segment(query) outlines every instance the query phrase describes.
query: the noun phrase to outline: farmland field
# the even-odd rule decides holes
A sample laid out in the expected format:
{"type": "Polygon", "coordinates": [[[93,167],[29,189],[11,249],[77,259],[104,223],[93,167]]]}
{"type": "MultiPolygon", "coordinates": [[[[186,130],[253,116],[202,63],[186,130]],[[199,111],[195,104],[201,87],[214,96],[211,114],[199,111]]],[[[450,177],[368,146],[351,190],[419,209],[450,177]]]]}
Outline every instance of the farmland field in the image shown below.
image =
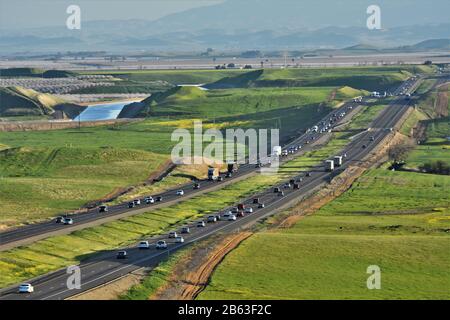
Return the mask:
{"type": "MultiPolygon", "coordinates": [[[[192,97],[192,90],[182,90],[189,95],[177,93],[166,98],[162,113],[171,108],[183,111],[187,116],[157,116],[135,123],[85,128],[48,131],[36,131],[0,132],[0,141],[4,150],[0,152],[0,200],[3,204],[0,209],[0,224],[7,227],[49,218],[59,213],[77,209],[91,201],[99,199],[117,190],[144,182],[158,166],[169,159],[172,148],[176,142],[171,141],[171,133],[179,127],[192,129],[194,119],[206,120],[205,128],[216,127],[221,129],[232,128],[272,128],[281,127],[281,138],[285,139],[294,133],[300,133],[331,109],[332,105],[342,100],[329,100],[330,94],[335,88],[299,88],[287,89],[265,88],[257,89],[215,90],[208,94],[192,97]],[[27,202],[22,201],[22,194],[27,194],[27,202]]],[[[164,182],[166,188],[188,180],[172,178],[164,182]]],[[[350,98],[345,92],[339,95],[339,99],[350,98]]],[[[146,189],[151,192],[161,189],[157,188],[146,189]]]]}
{"type": "Polygon", "coordinates": [[[393,173],[383,169],[375,169],[363,176],[350,190],[315,213],[302,219],[292,228],[257,233],[242,243],[238,248],[228,255],[212,276],[211,283],[198,299],[449,299],[450,276],[448,272],[450,265],[449,247],[450,213],[447,190],[450,186],[449,177],[400,172],[393,173]],[[378,265],[381,269],[381,290],[368,290],[366,286],[367,275],[366,270],[369,265],[378,265]]]}

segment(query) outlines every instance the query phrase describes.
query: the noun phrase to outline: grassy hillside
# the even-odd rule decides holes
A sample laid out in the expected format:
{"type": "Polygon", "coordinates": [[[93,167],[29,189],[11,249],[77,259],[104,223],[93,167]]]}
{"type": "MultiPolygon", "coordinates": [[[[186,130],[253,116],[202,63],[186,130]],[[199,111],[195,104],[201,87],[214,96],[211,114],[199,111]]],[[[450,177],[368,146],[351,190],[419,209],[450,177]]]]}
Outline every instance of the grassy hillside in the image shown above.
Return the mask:
{"type": "Polygon", "coordinates": [[[33,90],[20,87],[9,87],[5,88],[0,88],[0,116],[24,116],[49,115],[54,112],[53,108],[60,104],[65,103],[65,101],[54,96],[37,92],[33,90]]]}
{"type": "Polygon", "coordinates": [[[166,156],[143,151],[125,149],[107,148],[27,147],[21,147],[0,151],[0,189],[1,215],[0,224],[10,226],[51,217],[60,212],[77,209],[88,202],[96,199],[100,199],[117,189],[143,181],[161,164],[166,160],[166,156]]]}
{"type": "Polygon", "coordinates": [[[0,77],[32,77],[55,78],[59,78],[72,77],[77,75],[76,73],[68,71],[62,70],[45,70],[37,68],[9,68],[7,69],[0,69],[0,77]]]}
{"type": "Polygon", "coordinates": [[[42,76],[44,70],[36,68],[9,68],[5,69],[0,69],[0,76],[5,77],[33,77],[42,76]]]}
{"type": "Polygon", "coordinates": [[[399,67],[352,67],[350,68],[321,68],[277,69],[263,69],[248,72],[240,75],[227,77],[207,85],[208,88],[231,88],[254,87],[306,87],[329,86],[348,86],[359,89],[371,91],[376,90],[380,91],[387,90],[403,81],[411,75],[414,70],[408,67],[403,68],[399,67]]]}
{"type": "Polygon", "coordinates": [[[228,255],[213,275],[211,283],[198,298],[202,299],[449,299],[450,277],[448,273],[450,257],[447,253],[450,245],[450,211],[447,192],[450,186],[450,177],[393,172],[383,169],[376,169],[363,176],[350,190],[314,214],[301,220],[293,228],[258,233],[242,243],[238,248],[228,255]],[[368,265],[378,265],[381,269],[381,290],[367,290],[366,285],[368,265]]]}

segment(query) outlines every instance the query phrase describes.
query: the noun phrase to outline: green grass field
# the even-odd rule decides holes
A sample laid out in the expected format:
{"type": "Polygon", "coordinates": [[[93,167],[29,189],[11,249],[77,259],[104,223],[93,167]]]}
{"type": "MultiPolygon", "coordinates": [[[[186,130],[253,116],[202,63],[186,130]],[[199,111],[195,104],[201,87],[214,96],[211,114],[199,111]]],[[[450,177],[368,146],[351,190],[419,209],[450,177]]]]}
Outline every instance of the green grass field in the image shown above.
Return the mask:
{"type": "MultiPolygon", "coordinates": [[[[23,223],[49,218],[59,213],[74,210],[93,200],[100,199],[118,189],[143,182],[159,165],[169,158],[172,149],[176,142],[171,142],[171,133],[178,128],[192,129],[194,119],[206,120],[205,129],[216,127],[220,129],[233,128],[281,128],[282,139],[303,131],[330,110],[333,105],[359,92],[348,88],[338,91],[340,99],[328,100],[333,88],[279,89],[244,89],[202,91],[196,88],[180,87],[174,93],[167,96],[155,112],[156,116],[141,122],[108,126],[48,131],[36,131],[0,132],[0,140],[3,148],[11,148],[0,152],[0,201],[4,204],[0,208],[0,224],[4,226],[12,226],[23,223]],[[170,110],[184,110],[184,115],[170,115],[170,110]],[[28,201],[22,201],[23,194],[27,194],[28,201]]],[[[161,186],[147,188],[148,191],[162,190],[188,180],[172,177],[161,186]]]]}
{"type": "Polygon", "coordinates": [[[390,172],[384,169],[375,169],[365,175],[347,192],[311,216],[306,217],[289,229],[260,232],[245,241],[227,257],[214,273],[210,284],[204,292],[200,294],[199,299],[450,299],[450,275],[450,257],[447,252],[450,245],[450,211],[447,191],[450,186],[449,177],[400,172],[390,172]],[[368,276],[366,272],[368,265],[378,265],[381,269],[381,290],[368,290],[366,286],[368,276]]]}
{"type": "Polygon", "coordinates": [[[258,175],[225,187],[220,190],[201,195],[172,206],[108,223],[97,227],[87,228],[67,235],[50,237],[30,245],[6,251],[0,253],[0,288],[77,262],[88,255],[103,250],[108,250],[132,243],[146,236],[167,232],[177,224],[184,223],[205,214],[216,212],[225,207],[236,203],[240,199],[264,189],[300,171],[308,170],[312,166],[318,164],[326,157],[338,151],[348,142],[346,133],[335,133],[336,137],[321,149],[309,152],[284,164],[276,175],[258,175]]]}

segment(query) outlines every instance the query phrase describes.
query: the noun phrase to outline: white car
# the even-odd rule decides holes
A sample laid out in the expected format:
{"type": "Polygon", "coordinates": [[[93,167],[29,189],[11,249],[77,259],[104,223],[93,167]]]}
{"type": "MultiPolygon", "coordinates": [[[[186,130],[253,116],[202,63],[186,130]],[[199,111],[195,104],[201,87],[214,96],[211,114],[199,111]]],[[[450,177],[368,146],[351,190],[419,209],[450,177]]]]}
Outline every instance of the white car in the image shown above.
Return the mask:
{"type": "Polygon", "coordinates": [[[245,213],[253,213],[253,208],[252,207],[248,207],[245,209],[245,213]]]}
{"type": "Polygon", "coordinates": [[[178,190],[176,193],[176,195],[183,196],[184,195],[184,191],[182,190],[178,190]]]}
{"type": "Polygon", "coordinates": [[[140,199],[137,199],[133,200],[134,205],[136,205],[136,206],[141,204],[141,200],[140,199]]]}
{"type": "Polygon", "coordinates": [[[227,219],[232,215],[234,214],[230,211],[227,212],[223,214],[224,219],[227,219]]]}
{"type": "Polygon", "coordinates": [[[205,227],[206,225],[204,221],[200,221],[197,223],[197,227],[205,227]]]}
{"type": "Polygon", "coordinates": [[[141,241],[138,246],[139,249],[149,249],[150,247],[150,245],[148,241],[141,241]]]}
{"type": "Polygon", "coordinates": [[[156,249],[167,249],[167,243],[163,240],[159,240],[156,244],[156,249]]]}
{"type": "Polygon", "coordinates": [[[169,238],[176,238],[178,236],[176,232],[174,231],[173,231],[169,233],[169,238]]]}
{"type": "Polygon", "coordinates": [[[228,221],[236,221],[236,219],[237,219],[235,215],[231,215],[228,217],[228,221]]]}
{"type": "Polygon", "coordinates": [[[31,284],[27,283],[26,283],[19,285],[18,292],[21,293],[30,293],[34,292],[34,288],[31,284]]]}
{"type": "Polygon", "coordinates": [[[146,204],[152,204],[156,201],[151,197],[146,197],[144,200],[146,204]]]}
{"type": "Polygon", "coordinates": [[[180,236],[177,236],[175,239],[175,243],[184,243],[184,238],[180,236]]]}
{"type": "Polygon", "coordinates": [[[73,223],[73,219],[71,218],[65,218],[64,221],[64,225],[72,225],[73,223]]]}

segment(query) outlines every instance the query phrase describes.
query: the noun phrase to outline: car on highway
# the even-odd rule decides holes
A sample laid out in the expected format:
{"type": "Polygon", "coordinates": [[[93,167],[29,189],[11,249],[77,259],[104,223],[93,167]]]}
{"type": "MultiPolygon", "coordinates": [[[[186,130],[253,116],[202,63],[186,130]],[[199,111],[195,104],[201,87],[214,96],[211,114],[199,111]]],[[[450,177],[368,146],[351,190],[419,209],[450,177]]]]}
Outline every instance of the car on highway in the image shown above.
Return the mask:
{"type": "Polygon", "coordinates": [[[217,179],[218,182],[220,182],[224,180],[223,176],[218,176],[217,179]]]}
{"type": "Polygon", "coordinates": [[[202,221],[204,220],[200,221],[197,223],[197,227],[205,227],[206,225],[204,221],[202,221]]]}
{"type": "Polygon", "coordinates": [[[228,172],[229,173],[226,173],[225,177],[227,178],[231,178],[232,177],[232,173],[228,172]]]}
{"type": "Polygon", "coordinates": [[[258,204],[259,202],[259,198],[254,198],[253,200],[253,204],[258,204]]]}
{"type": "Polygon", "coordinates": [[[224,213],[223,216],[224,219],[228,219],[229,217],[233,215],[234,214],[230,211],[228,211],[224,213]]]}
{"type": "Polygon", "coordinates": [[[72,225],[74,221],[73,220],[72,218],[65,218],[63,222],[65,226],[66,225],[72,225]]]}
{"type": "Polygon", "coordinates": [[[134,202],[132,201],[131,200],[128,204],[128,208],[134,208],[135,206],[134,202]]]}
{"type": "Polygon", "coordinates": [[[235,215],[231,214],[233,215],[228,216],[228,221],[236,221],[236,219],[237,219],[235,215]]]}
{"type": "Polygon", "coordinates": [[[278,196],[281,197],[285,195],[283,191],[279,191],[281,192],[278,192],[278,196]]]}
{"type": "Polygon", "coordinates": [[[217,222],[217,220],[216,216],[212,215],[210,215],[209,217],[208,215],[207,222],[209,223],[213,223],[217,222]]]}
{"type": "Polygon", "coordinates": [[[171,233],[170,231],[168,237],[171,238],[176,238],[177,237],[177,233],[175,231],[171,231],[171,233]]]}
{"type": "Polygon", "coordinates": [[[245,215],[244,211],[240,211],[235,215],[238,217],[244,217],[245,215]]]}
{"type": "Polygon", "coordinates": [[[275,187],[274,189],[274,193],[279,193],[280,192],[280,188],[279,187],[275,187]]]}
{"type": "Polygon", "coordinates": [[[306,172],[305,176],[308,177],[312,176],[311,175],[311,173],[310,172],[306,172]]]}
{"type": "Polygon", "coordinates": [[[150,247],[150,245],[148,241],[140,241],[138,245],[138,249],[149,249],[150,247]]]}
{"type": "Polygon", "coordinates": [[[63,223],[64,219],[64,217],[60,216],[58,216],[55,220],[56,223],[63,223]]]}
{"type": "Polygon", "coordinates": [[[248,207],[245,209],[245,213],[253,213],[253,208],[252,207],[248,207]]]}
{"type": "Polygon", "coordinates": [[[232,207],[234,208],[231,208],[231,213],[235,214],[236,213],[240,210],[236,207],[232,207]]]}
{"type": "Polygon", "coordinates": [[[104,212],[108,212],[108,206],[104,205],[100,205],[102,206],[99,206],[99,211],[100,213],[104,212]]]}
{"type": "Polygon", "coordinates": [[[258,208],[265,208],[265,204],[263,203],[259,203],[258,208]]]}
{"type": "Polygon", "coordinates": [[[291,184],[289,183],[285,183],[283,186],[283,188],[287,189],[291,188],[291,184]]]}
{"type": "Polygon", "coordinates": [[[293,184],[293,189],[300,189],[300,184],[296,183],[293,184]]]}
{"type": "Polygon", "coordinates": [[[141,205],[141,200],[139,199],[134,199],[133,202],[135,206],[140,205],[141,205]]]}
{"type": "Polygon", "coordinates": [[[373,137],[372,135],[370,138],[370,141],[374,141],[375,139],[374,135],[373,137]]]}
{"type": "Polygon", "coordinates": [[[31,284],[27,283],[24,283],[19,286],[18,291],[20,293],[30,293],[34,292],[34,288],[31,284]]]}
{"type": "Polygon", "coordinates": [[[184,243],[184,238],[181,236],[177,236],[175,239],[175,243],[184,243]]]}
{"type": "Polygon", "coordinates": [[[150,197],[145,197],[144,200],[146,204],[152,204],[156,201],[152,198],[154,197],[148,196],[150,197]]]}
{"type": "Polygon", "coordinates": [[[186,226],[185,226],[181,228],[181,232],[182,234],[186,234],[190,233],[190,228],[186,226]]]}
{"type": "Polygon", "coordinates": [[[163,199],[163,197],[161,196],[156,196],[155,199],[156,202],[161,202],[163,199]]]}
{"type": "Polygon", "coordinates": [[[200,189],[200,184],[199,183],[195,183],[193,187],[194,190],[200,189]]]}
{"type": "Polygon", "coordinates": [[[117,259],[126,259],[127,257],[127,252],[124,250],[120,251],[119,251],[116,256],[117,259]]]}
{"type": "Polygon", "coordinates": [[[184,191],[182,190],[178,190],[176,193],[176,195],[181,196],[185,195],[184,194],[184,191]]]}
{"type": "Polygon", "coordinates": [[[367,146],[364,144],[363,146],[362,144],[362,147],[364,150],[367,146]]]}
{"type": "Polygon", "coordinates": [[[162,240],[158,240],[160,241],[157,241],[156,245],[156,249],[167,249],[167,245],[166,241],[162,240]]]}

